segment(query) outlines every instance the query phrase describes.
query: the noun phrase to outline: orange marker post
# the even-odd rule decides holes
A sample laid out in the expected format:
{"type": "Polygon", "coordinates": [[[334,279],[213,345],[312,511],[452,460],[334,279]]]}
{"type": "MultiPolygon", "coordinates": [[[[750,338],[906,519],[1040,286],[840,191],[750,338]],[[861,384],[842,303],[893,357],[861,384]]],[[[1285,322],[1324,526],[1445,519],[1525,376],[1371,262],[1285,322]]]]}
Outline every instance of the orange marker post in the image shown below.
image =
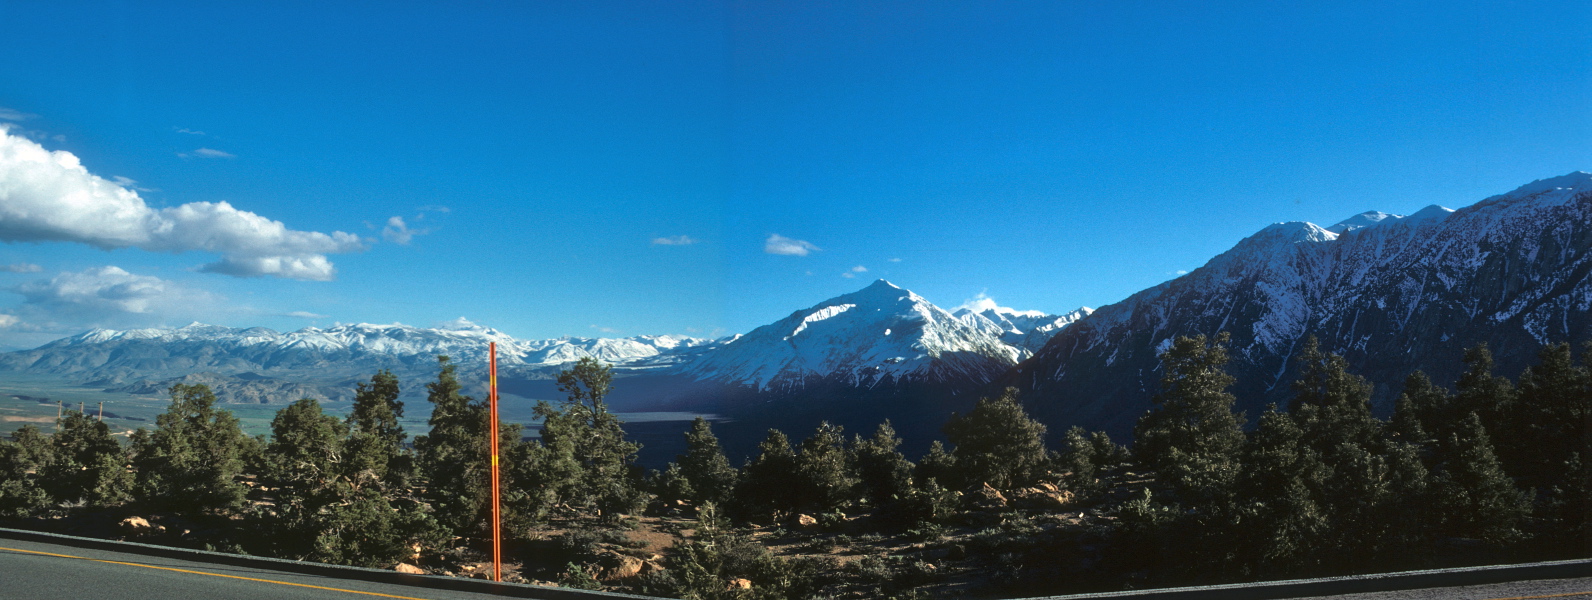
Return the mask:
{"type": "Polygon", "coordinates": [[[498,417],[498,396],[496,350],[496,342],[489,342],[489,367],[490,441],[491,485],[493,552],[493,571],[494,581],[502,581],[501,564],[500,499],[498,417]]]}

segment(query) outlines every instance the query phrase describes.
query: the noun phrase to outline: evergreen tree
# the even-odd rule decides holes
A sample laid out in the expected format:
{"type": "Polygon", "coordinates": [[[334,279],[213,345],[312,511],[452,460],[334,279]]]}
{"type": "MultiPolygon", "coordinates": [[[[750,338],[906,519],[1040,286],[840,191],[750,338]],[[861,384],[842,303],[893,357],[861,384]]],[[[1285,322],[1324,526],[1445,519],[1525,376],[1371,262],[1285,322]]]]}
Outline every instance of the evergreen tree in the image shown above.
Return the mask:
{"type": "Polygon", "coordinates": [[[1480,539],[1498,546],[1506,546],[1521,539],[1522,533],[1519,526],[1530,510],[1529,500],[1505,473],[1478,415],[1472,412],[1443,444],[1448,447],[1442,454],[1449,457],[1441,466],[1435,478],[1440,500],[1437,509],[1443,520],[1442,529],[1445,534],[1456,537],[1480,539]]]}
{"type": "Polygon", "coordinates": [[[56,501],[76,504],[80,503],[90,508],[98,508],[117,505],[130,499],[133,481],[132,475],[128,470],[128,459],[126,451],[112,435],[107,425],[78,411],[68,411],[58,422],[58,431],[50,438],[53,460],[42,469],[41,483],[56,501]]]}
{"type": "Polygon", "coordinates": [[[50,502],[50,496],[39,483],[40,473],[53,462],[53,454],[49,439],[36,426],[28,424],[13,433],[10,440],[0,440],[0,517],[23,517],[30,516],[46,508],[50,502]]]}
{"type": "Polygon", "coordinates": [[[566,401],[557,410],[542,402],[535,409],[544,420],[541,436],[543,446],[549,451],[568,454],[555,460],[571,461],[578,466],[575,477],[564,487],[563,498],[572,505],[593,508],[603,515],[612,516],[634,510],[642,500],[631,471],[640,444],[627,440],[620,419],[608,410],[603,400],[611,388],[612,374],[609,366],[586,356],[570,368],[561,371],[558,380],[560,389],[568,394],[566,401]]]}
{"type": "Polygon", "coordinates": [[[1573,363],[1569,343],[1546,345],[1538,355],[1540,363],[1525,370],[1520,377],[1515,405],[1507,422],[1508,434],[1500,437],[1499,450],[1509,472],[1518,478],[1522,487],[1535,488],[1544,493],[1562,485],[1572,457],[1579,454],[1586,442],[1592,417],[1592,381],[1587,368],[1573,363]]]}
{"type": "Polygon", "coordinates": [[[935,439],[931,444],[930,448],[920,460],[914,470],[914,482],[920,486],[931,480],[950,483],[948,484],[955,485],[956,457],[946,450],[943,443],[935,439]]]}
{"type": "Polygon", "coordinates": [[[228,411],[215,409],[216,398],[208,386],[177,384],[170,389],[172,402],[166,411],[157,417],[155,431],[134,437],[135,496],[151,508],[189,514],[232,511],[242,504],[246,489],[237,479],[242,475],[247,453],[254,444],[241,430],[237,419],[228,411]]]}
{"type": "Polygon", "coordinates": [[[685,434],[687,449],[685,454],[677,456],[679,475],[690,485],[686,497],[699,504],[710,501],[722,507],[731,500],[739,474],[726,457],[718,440],[712,431],[710,422],[699,416],[693,421],[691,429],[685,434]]]}
{"type": "Polygon", "coordinates": [[[1372,387],[1364,378],[1347,372],[1347,362],[1341,355],[1321,353],[1316,337],[1310,335],[1299,355],[1301,376],[1293,385],[1296,394],[1290,411],[1310,446],[1330,463],[1335,459],[1331,456],[1345,443],[1358,448],[1369,446],[1379,438],[1381,424],[1372,415],[1370,406],[1372,387]]]}
{"type": "Polygon", "coordinates": [[[901,442],[887,419],[879,425],[871,438],[857,437],[852,444],[851,455],[860,488],[861,495],[869,500],[874,506],[883,506],[895,498],[904,497],[911,490],[914,465],[898,450],[901,442]]]}
{"type": "Polygon", "coordinates": [[[347,425],[350,431],[345,460],[351,476],[351,483],[360,489],[378,483],[383,489],[394,490],[404,488],[413,473],[413,460],[404,447],[406,435],[398,420],[403,417],[404,405],[399,399],[400,391],[398,378],[389,371],[383,370],[372,377],[371,382],[358,384],[354,404],[347,418],[347,425]]]}
{"type": "Polygon", "coordinates": [[[1485,422],[1498,423],[1505,422],[1514,402],[1516,393],[1509,379],[1494,374],[1494,361],[1486,343],[1481,343],[1465,351],[1464,358],[1467,368],[1456,383],[1456,393],[1449,409],[1432,433],[1443,439],[1462,432],[1467,427],[1465,423],[1470,413],[1476,413],[1485,422]]]}
{"type": "Polygon", "coordinates": [[[963,489],[987,483],[997,489],[1009,490],[1032,484],[1047,471],[1049,456],[1044,444],[1045,426],[1029,417],[1017,399],[1018,389],[1009,387],[995,399],[981,398],[973,410],[966,415],[953,414],[942,429],[953,447],[951,454],[956,458],[952,473],[954,485],[963,489]]]}
{"type": "Polygon", "coordinates": [[[796,504],[798,508],[820,512],[833,512],[841,509],[850,501],[856,482],[849,465],[842,428],[823,421],[811,436],[802,442],[800,452],[796,458],[795,476],[797,480],[796,504]]]}
{"type": "Polygon", "coordinates": [[[1422,372],[1418,370],[1413,372],[1406,378],[1404,390],[1395,403],[1395,412],[1388,428],[1388,436],[1393,440],[1428,448],[1435,441],[1429,428],[1440,425],[1452,402],[1452,394],[1444,388],[1435,384],[1422,372]]]}
{"type": "Polygon", "coordinates": [[[1102,471],[1118,466],[1126,460],[1127,450],[1111,441],[1109,435],[1102,431],[1090,432],[1075,425],[1066,432],[1056,462],[1057,468],[1064,473],[1064,481],[1070,488],[1083,492],[1091,492],[1099,489],[1101,485],[1099,477],[1102,471]]]}
{"type": "Polygon", "coordinates": [[[743,475],[737,488],[736,497],[740,504],[739,511],[746,518],[765,518],[794,510],[797,488],[793,476],[797,470],[797,457],[784,433],[771,428],[766,438],[759,444],[758,455],[746,464],[742,471],[743,475]]]}
{"type": "Polygon", "coordinates": [[[1157,472],[1157,478],[1170,486],[1177,498],[1199,504],[1214,502],[1226,495],[1238,475],[1240,453],[1244,439],[1241,427],[1245,419],[1232,411],[1235,397],[1227,391],[1235,380],[1223,370],[1228,359],[1226,347],[1229,337],[1225,331],[1209,342],[1203,335],[1192,337],[1179,336],[1162,356],[1162,391],[1152,398],[1155,407],[1141,418],[1135,429],[1134,455],[1138,463],[1157,472]]]}
{"type": "MultiPolygon", "coordinates": [[[[438,524],[457,535],[471,537],[481,535],[486,529],[490,512],[489,407],[484,403],[462,393],[455,366],[447,356],[438,356],[440,369],[437,381],[427,384],[428,399],[433,405],[428,435],[416,437],[415,447],[421,474],[426,480],[426,496],[438,524]]],[[[499,424],[500,455],[517,455],[519,427],[499,424]]]]}
{"type": "Polygon", "coordinates": [[[1303,431],[1291,416],[1280,412],[1274,406],[1261,416],[1257,427],[1244,447],[1242,476],[1237,483],[1238,498],[1230,528],[1235,555],[1235,571],[1246,576],[1288,576],[1311,572],[1319,563],[1319,552],[1332,525],[1326,508],[1321,506],[1318,493],[1327,475],[1327,467],[1303,440],[1303,431]]]}
{"type": "Polygon", "coordinates": [[[272,422],[272,438],[263,451],[262,483],[275,493],[270,517],[264,520],[276,555],[298,559],[310,559],[316,552],[316,539],[329,524],[327,510],[342,504],[353,495],[353,490],[344,476],[349,470],[344,454],[348,430],[346,425],[335,417],[324,413],[317,400],[304,398],[278,411],[272,422]]]}

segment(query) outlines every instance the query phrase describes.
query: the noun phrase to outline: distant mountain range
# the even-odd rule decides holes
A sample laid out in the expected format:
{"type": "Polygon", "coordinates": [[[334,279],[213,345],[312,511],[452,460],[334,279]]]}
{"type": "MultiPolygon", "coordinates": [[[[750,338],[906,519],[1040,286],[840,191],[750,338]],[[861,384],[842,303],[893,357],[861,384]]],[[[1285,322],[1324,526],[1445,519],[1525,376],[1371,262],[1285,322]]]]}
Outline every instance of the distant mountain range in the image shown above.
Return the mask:
{"type": "Polygon", "coordinates": [[[1409,371],[1422,368],[1443,383],[1454,381],[1464,347],[1488,341],[1503,371],[1512,375],[1531,362],[1543,342],[1592,340],[1592,174],[1579,172],[1536,182],[1456,211],[1434,205],[1407,216],[1368,211],[1328,227],[1302,222],[1271,224],[1190,273],[1095,310],[1083,308],[1060,315],[1000,308],[948,311],[884,280],[801,310],[742,335],[713,340],[676,336],[523,340],[467,322],[444,328],[360,324],[282,333],[262,328],[238,329],[197,324],[175,329],[94,330],[33,349],[0,354],[0,371],[48,373],[131,393],[157,393],[172,382],[204,380],[234,402],[280,402],[311,394],[333,400],[350,398],[354,385],[379,369],[395,370],[411,390],[435,376],[435,355],[453,355],[467,375],[481,370],[488,341],[498,342],[504,375],[542,393],[561,366],[588,355],[617,366],[630,410],[669,408],[711,409],[761,424],[800,415],[858,422],[887,417],[934,431],[949,410],[964,410],[975,397],[1009,384],[1020,388],[1029,407],[1057,432],[1074,423],[1125,434],[1158,388],[1160,354],[1176,335],[1229,333],[1240,407],[1254,415],[1267,403],[1285,401],[1294,372],[1293,356],[1306,336],[1314,336],[1378,385],[1375,398],[1386,406],[1409,371]]]}
{"type": "Polygon", "coordinates": [[[1542,343],[1565,341],[1579,343],[1592,338],[1592,174],[1579,172],[1532,183],[1455,211],[1433,205],[1406,217],[1370,211],[1325,228],[1301,222],[1270,225],[1192,272],[1104,307],[1059,333],[1006,379],[1026,391],[1025,401],[1050,423],[1083,423],[1124,435],[1159,387],[1159,355],[1176,335],[1231,333],[1231,365],[1241,406],[1253,418],[1270,402],[1284,403],[1297,372],[1292,358],[1307,336],[1319,337],[1323,349],[1344,355],[1353,369],[1376,384],[1375,401],[1386,412],[1408,373],[1419,368],[1446,385],[1458,379],[1463,350],[1481,341],[1490,344],[1501,371],[1513,375],[1532,362],[1542,343]]]}

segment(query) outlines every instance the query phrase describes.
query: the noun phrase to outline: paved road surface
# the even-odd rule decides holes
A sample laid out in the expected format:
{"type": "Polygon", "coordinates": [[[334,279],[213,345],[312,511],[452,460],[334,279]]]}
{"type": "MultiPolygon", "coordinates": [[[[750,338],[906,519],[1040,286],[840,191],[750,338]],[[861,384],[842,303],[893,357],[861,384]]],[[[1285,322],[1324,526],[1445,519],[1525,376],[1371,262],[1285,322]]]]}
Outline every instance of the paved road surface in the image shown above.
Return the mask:
{"type": "Polygon", "coordinates": [[[0,536],[0,599],[37,600],[143,600],[166,599],[191,600],[225,599],[234,600],[349,600],[406,599],[443,600],[501,600],[502,596],[400,585],[200,562],[4,538],[0,536]]]}
{"type": "Polygon", "coordinates": [[[1312,596],[1311,600],[1545,600],[1553,599],[1572,600],[1592,600],[1592,577],[1583,578],[1529,581],[1458,587],[1355,594],[1331,596],[1312,596]]]}

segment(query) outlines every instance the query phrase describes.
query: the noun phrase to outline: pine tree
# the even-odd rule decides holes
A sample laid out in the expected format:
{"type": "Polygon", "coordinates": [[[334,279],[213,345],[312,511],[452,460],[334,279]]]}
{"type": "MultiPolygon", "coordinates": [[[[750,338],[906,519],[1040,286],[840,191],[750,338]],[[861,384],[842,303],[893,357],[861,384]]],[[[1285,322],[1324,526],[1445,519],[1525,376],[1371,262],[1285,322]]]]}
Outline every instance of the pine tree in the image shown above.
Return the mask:
{"type": "Polygon", "coordinates": [[[1090,432],[1075,425],[1066,432],[1056,462],[1057,469],[1065,474],[1065,482],[1070,488],[1083,492],[1096,491],[1102,486],[1099,477],[1102,471],[1119,465],[1126,460],[1127,450],[1111,441],[1109,435],[1102,431],[1090,432]]]}
{"type": "Polygon", "coordinates": [[[130,499],[133,480],[126,451],[112,435],[107,425],[78,411],[68,411],[58,422],[58,431],[50,437],[53,460],[42,469],[41,482],[56,501],[84,505],[90,508],[99,508],[118,505],[130,499]]]}
{"type": "Polygon", "coordinates": [[[246,489],[238,480],[243,471],[246,455],[254,442],[241,431],[237,418],[229,411],[215,409],[216,398],[208,386],[178,384],[169,389],[173,401],[166,411],[157,417],[155,431],[134,437],[135,496],[151,508],[186,514],[196,514],[233,511],[242,504],[246,489]]]}
{"type": "Polygon", "coordinates": [[[1299,355],[1301,376],[1293,385],[1295,396],[1290,411],[1310,446],[1330,463],[1337,448],[1344,444],[1364,448],[1379,438],[1381,424],[1371,414],[1371,385],[1364,378],[1347,372],[1347,362],[1341,355],[1321,353],[1316,337],[1310,335],[1299,355]]]}
{"type": "Polygon", "coordinates": [[[887,419],[879,425],[871,438],[856,437],[852,445],[851,454],[862,496],[868,499],[874,506],[882,506],[899,497],[903,497],[911,490],[913,466],[898,449],[902,442],[887,419]]]}
{"type": "Polygon", "coordinates": [[[1434,479],[1440,492],[1439,514],[1443,517],[1443,532],[1450,536],[1480,539],[1498,546],[1505,546],[1522,539],[1520,523],[1530,512],[1529,500],[1505,473],[1478,415],[1472,412],[1443,444],[1448,447],[1443,454],[1448,457],[1434,479]]]}
{"type": "Polygon", "coordinates": [[[987,483],[996,489],[1007,490],[1030,485],[1047,472],[1049,456],[1044,444],[1045,426],[1029,417],[1018,400],[1018,389],[1008,387],[1002,395],[993,399],[983,397],[967,415],[953,414],[942,429],[953,448],[951,453],[955,458],[955,466],[952,472],[955,486],[965,489],[987,483]]]}
{"type": "Polygon", "coordinates": [[[1327,475],[1327,468],[1303,440],[1303,431],[1290,415],[1277,411],[1274,406],[1261,416],[1257,427],[1244,447],[1242,476],[1237,483],[1236,519],[1230,524],[1231,542],[1235,551],[1235,571],[1248,576],[1285,576],[1311,572],[1320,561],[1320,552],[1331,527],[1330,517],[1320,502],[1319,492],[1327,475]]]}
{"type": "Polygon", "coordinates": [[[561,371],[558,380],[560,389],[568,394],[567,399],[557,410],[542,402],[535,410],[544,419],[541,437],[543,446],[551,451],[569,453],[563,460],[572,460],[578,467],[577,475],[561,495],[572,505],[592,508],[605,516],[613,516],[636,509],[642,501],[631,471],[640,444],[627,440],[620,419],[608,410],[603,400],[612,385],[611,367],[586,356],[570,368],[561,371]]]}
{"type": "Polygon", "coordinates": [[[1520,376],[1516,401],[1507,424],[1509,431],[1500,437],[1499,450],[1509,472],[1518,478],[1521,486],[1549,493],[1554,487],[1562,487],[1569,462],[1585,442],[1589,420],[1592,416],[1592,379],[1587,368],[1573,363],[1569,343],[1546,345],[1539,353],[1539,364],[1526,369],[1520,376]]]}
{"type": "Polygon", "coordinates": [[[941,441],[935,439],[931,444],[930,448],[919,461],[914,471],[914,483],[920,487],[930,480],[945,482],[949,485],[955,485],[956,457],[949,452],[941,441]]]}
{"type": "MultiPolygon", "coordinates": [[[[456,535],[471,537],[481,535],[487,526],[490,498],[489,465],[489,406],[462,393],[456,374],[456,367],[447,356],[438,356],[440,369],[437,381],[427,384],[428,399],[433,405],[429,433],[414,440],[420,473],[426,479],[426,496],[437,522],[456,535]]],[[[499,424],[500,455],[514,455],[519,441],[519,427],[499,424]]]]}
{"type": "Polygon", "coordinates": [[[758,455],[746,464],[742,471],[743,475],[737,489],[738,512],[748,519],[762,519],[795,509],[795,495],[798,489],[793,476],[797,472],[796,455],[784,433],[771,428],[766,438],[758,446],[758,455]]]}
{"type": "Polygon", "coordinates": [[[272,438],[263,451],[262,483],[273,492],[274,500],[269,518],[264,519],[264,524],[271,533],[271,545],[275,555],[303,560],[316,554],[316,539],[329,524],[327,510],[342,504],[354,494],[345,475],[349,470],[344,454],[348,430],[346,425],[335,417],[324,413],[317,400],[304,398],[278,411],[272,422],[272,438]]]}
{"type": "Polygon", "coordinates": [[[49,439],[36,426],[28,424],[13,433],[10,440],[0,440],[0,517],[27,517],[45,509],[50,504],[50,496],[39,483],[40,471],[48,468],[53,461],[53,454],[49,439]]]}
{"type": "Polygon", "coordinates": [[[383,370],[374,375],[369,383],[358,383],[353,407],[347,418],[347,425],[350,431],[345,459],[352,483],[359,488],[379,484],[382,489],[393,490],[404,488],[413,473],[413,459],[403,447],[407,436],[399,422],[403,415],[404,405],[399,399],[400,391],[398,378],[389,371],[383,370]]]}
{"type": "Polygon", "coordinates": [[[1158,479],[1170,485],[1177,498],[1199,504],[1216,501],[1227,494],[1238,473],[1240,453],[1244,439],[1241,427],[1245,419],[1232,411],[1235,399],[1227,390],[1235,380],[1223,370],[1228,360],[1226,346],[1229,336],[1224,332],[1209,342],[1203,335],[1192,337],[1179,336],[1162,356],[1162,391],[1151,399],[1156,407],[1141,418],[1135,429],[1134,456],[1140,465],[1156,470],[1158,479]]]}
{"type": "Polygon", "coordinates": [[[1481,343],[1465,351],[1464,358],[1467,368],[1456,383],[1456,393],[1442,425],[1432,432],[1441,439],[1462,432],[1469,414],[1476,413],[1484,422],[1499,423],[1505,422],[1515,400],[1516,391],[1508,378],[1494,374],[1494,361],[1486,343],[1481,343]]]}
{"type": "Polygon", "coordinates": [[[712,502],[723,507],[731,500],[739,474],[726,457],[718,440],[712,431],[710,422],[699,416],[693,421],[691,429],[685,435],[687,446],[686,453],[676,457],[680,476],[688,482],[690,489],[688,497],[695,503],[712,502]]]}
{"type": "Polygon", "coordinates": [[[849,465],[842,428],[823,421],[811,436],[802,442],[800,451],[796,458],[795,476],[797,480],[796,504],[798,508],[820,512],[832,512],[840,510],[850,502],[856,482],[849,465]]]}

